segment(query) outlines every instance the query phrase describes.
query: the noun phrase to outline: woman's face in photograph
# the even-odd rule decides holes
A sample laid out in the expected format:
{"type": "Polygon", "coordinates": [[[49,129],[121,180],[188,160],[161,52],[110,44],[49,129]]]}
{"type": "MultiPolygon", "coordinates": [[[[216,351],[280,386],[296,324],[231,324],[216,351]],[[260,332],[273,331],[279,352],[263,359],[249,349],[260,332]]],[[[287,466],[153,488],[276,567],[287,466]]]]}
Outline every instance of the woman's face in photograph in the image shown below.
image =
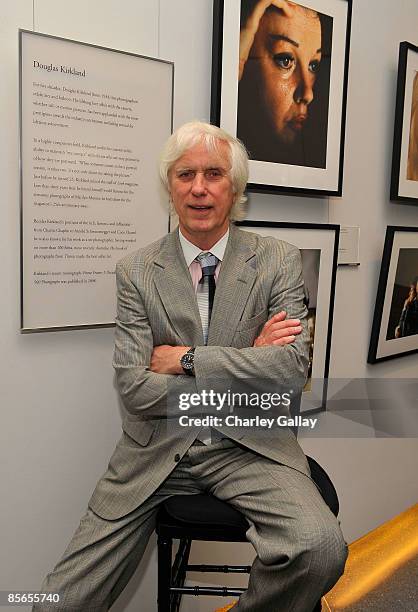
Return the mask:
{"type": "Polygon", "coordinates": [[[267,10],[260,22],[249,57],[250,62],[257,61],[261,86],[261,95],[265,109],[254,109],[255,114],[260,111],[266,114],[276,136],[285,144],[292,144],[302,131],[308,116],[308,108],[314,97],[314,86],[321,59],[321,25],[317,13],[294,4],[291,18],[286,16],[281,11],[273,9],[267,10]]]}

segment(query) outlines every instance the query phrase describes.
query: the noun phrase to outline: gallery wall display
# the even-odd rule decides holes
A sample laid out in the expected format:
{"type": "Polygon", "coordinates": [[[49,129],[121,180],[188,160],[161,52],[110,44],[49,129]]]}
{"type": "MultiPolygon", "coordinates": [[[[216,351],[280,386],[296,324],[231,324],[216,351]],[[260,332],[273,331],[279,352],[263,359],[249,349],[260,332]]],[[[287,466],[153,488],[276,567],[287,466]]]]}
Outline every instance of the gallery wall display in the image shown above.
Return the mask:
{"type": "Polygon", "coordinates": [[[249,189],[257,191],[327,195],[342,195],[346,95],[347,89],[351,14],[351,0],[306,0],[302,3],[284,2],[268,4],[262,0],[214,0],[213,27],[211,121],[241,139],[249,151],[250,159],[249,189]]]}
{"type": "Polygon", "coordinates": [[[168,228],[168,210],[164,205],[156,164],[161,146],[172,132],[173,63],[38,33],[21,30],[19,34],[20,54],[21,254],[21,328],[23,332],[113,325],[116,311],[115,263],[126,254],[163,235],[168,228]]]}
{"type": "Polygon", "coordinates": [[[368,363],[373,363],[397,357],[414,353],[418,351],[418,227],[388,226],[385,240],[374,314],[368,359],[368,363]]]}
{"type": "Polygon", "coordinates": [[[418,204],[418,47],[408,42],[401,42],[399,49],[397,88],[393,148],[390,196],[392,200],[409,204],[418,204]]]}
{"type": "Polygon", "coordinates": [[[323,410],[326,406],[326,394],[331,344],[335,286],[337,266],[339,234],[340,229],[338,225],[323,224],[249,221],[244,221],[236,224],[240,227],[264,236],[269,236],[286,241],[298,247],[301,251],[303,272],[305,288],[305,301],[308,312],[308,326],[310,334],[310,347],[308,380],[302,396],[301,411],[323,410]]]}

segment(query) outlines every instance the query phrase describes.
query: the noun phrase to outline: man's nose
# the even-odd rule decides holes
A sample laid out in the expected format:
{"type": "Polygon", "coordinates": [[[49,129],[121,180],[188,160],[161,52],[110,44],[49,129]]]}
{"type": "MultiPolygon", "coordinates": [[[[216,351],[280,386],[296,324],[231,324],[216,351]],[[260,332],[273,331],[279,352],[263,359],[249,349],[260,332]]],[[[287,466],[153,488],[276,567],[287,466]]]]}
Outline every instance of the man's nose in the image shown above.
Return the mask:
{"type": "Polygon", "coordinates": [[[309,105],[313,100],[314,96],[313,91],[314,78],[311,72],[307,69],[299,68],[298,81],[297,86],[295,90],[294,97],[296,104],[302,104],[309,105]]]}
{"type": "Polygon", "coordinates": [[[203,173],[201,172],[196,172],[196,174],[193,180],[192,187],[192,194],[198,196],[206,194],[207,189],[206,184],[206,180],[203,173]]]}

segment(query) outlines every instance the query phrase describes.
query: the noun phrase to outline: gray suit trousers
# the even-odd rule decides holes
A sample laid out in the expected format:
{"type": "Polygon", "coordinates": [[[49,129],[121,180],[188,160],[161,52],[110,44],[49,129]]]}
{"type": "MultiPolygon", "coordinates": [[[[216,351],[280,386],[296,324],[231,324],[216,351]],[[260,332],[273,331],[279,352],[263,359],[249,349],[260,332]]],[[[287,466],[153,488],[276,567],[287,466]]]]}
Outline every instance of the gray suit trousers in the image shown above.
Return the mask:
{"type": "Polygon", "coordinates": [[[190,495],[207,492],[235,507],[245,516],[249,524],[247,535],[257,554],[251,570],[248,590],[242,595],[233,610],[237,612],[310,612],[319,598],[332,587],[343,572],[347,550],[338,522],[323,501],[313,481],[303,473],[250,451],[229,439],[223,439],[209,446],[195,443],[160,487],[139,507],[124,517],[112,521],[101,518],[89,509],[83,518],[62,559],[44,581],[41,591],[60,592],[61,602],[51,607],[35,605],[33,611],[98,612],[108,610],[126,585],[142,557],[149,538],[155,526],[155,519],[159,504],[173,494],[190,495]]]}

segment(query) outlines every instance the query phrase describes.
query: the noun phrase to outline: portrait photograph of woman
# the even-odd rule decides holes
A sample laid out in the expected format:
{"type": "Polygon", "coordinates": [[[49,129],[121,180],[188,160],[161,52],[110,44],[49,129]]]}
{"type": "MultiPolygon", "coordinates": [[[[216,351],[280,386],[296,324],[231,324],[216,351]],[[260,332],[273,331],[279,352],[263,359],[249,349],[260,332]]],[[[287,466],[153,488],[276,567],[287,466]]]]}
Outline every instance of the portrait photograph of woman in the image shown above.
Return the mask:
{"type": "Polygon", "coordinates": [[[302,272],[304,288],[304,301],[307,311],[306,327],[309,333],[309,357],[307,379],[302,395],[301,412],[307,412],[311,410],[325,409],[333,326],[333,317],[340,225],[324,224],[245,220],[236,223],[241,228],[261,235],[283,240],[298,247],[301,254],[302,272]]]}
{"type": "Polygon", "coordinates": [[[374,364],[380,361],[407,355],[418,352],[418,227],[408,226],[387,226],[380,271],[371,334],[368,357],[368,363],[374,364]]]}
{"type": "Polygon", "coordinates": [[[244,142],[252,159],[293,165],[326,168],[326,159],[333,18],[302,5],[284,0],[241,0],[238,103],[237,108],[237,136],[244,142]]]}
{"type": "Polygon", "coordinates": [[[418,46],[403,40],[399,46],[399,52],[396,101],[392,161],[390,196],[392,201],[406,203],[414,205],[418,205],[418,46]]]}
{"type": "Polygon", "coordinates": [[[213,21],[211,121],[237,136],[249,151],[249,190],[287,193],[296,192],[303,195],[342,195],[345,122],[348,74],[352,0],[213,0],[213,21]]]}
{"type": "Polygon", "coordinates": [[[398,338],[402,338],[418,334],[418,249],[413,249],[403,248],[399,250],[399,256],[396,273],[386,337],[387,340],[398,338]]]}
{"type": "Polygon", "coordinates": [[[409,180],[418,181],[418,72],[416,72],[414,77],[412,91],[411,113],[410,120],[409,146],[408,150],[407,173],[407,179],[409,180]]]}
{"type": "Polygon", "coordinates": [[[305,305],[308,311],[307,325],[309,332],[309,357],[307,381],[305,386],[305,390],[309,390],[311,385],[312,369],[314,355],[315,333],[315,327],[317,306],[319,278],[320,262],[321,253],[320,249],[301,249],[302,267],[302,271],[304,282],[304,299],[305,305]]]}

